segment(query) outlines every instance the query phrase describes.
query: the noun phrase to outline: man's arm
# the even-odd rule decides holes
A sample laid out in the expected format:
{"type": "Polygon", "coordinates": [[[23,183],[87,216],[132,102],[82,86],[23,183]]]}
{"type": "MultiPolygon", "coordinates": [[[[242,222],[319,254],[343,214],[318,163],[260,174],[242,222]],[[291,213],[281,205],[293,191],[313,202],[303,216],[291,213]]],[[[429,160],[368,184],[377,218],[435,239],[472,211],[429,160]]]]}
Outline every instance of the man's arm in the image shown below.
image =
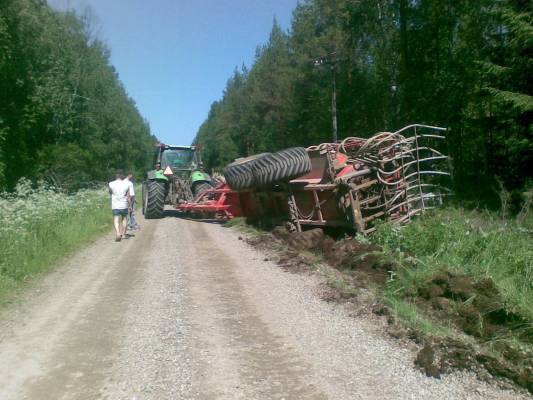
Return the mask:
{"type": "Polygon", "coordinates": [[[132,182],[130,180],[129,182],[129,192],[130,196],[134,198],[135,197],[134,186],[132,182]]]}
{"type": "Polygon", "coordinates": [[[130,180],[129,185],[128,198],[129,206],[132,210],[134,205],[135,200],[135,196],[134,187],[133,183],[130,180]]]}

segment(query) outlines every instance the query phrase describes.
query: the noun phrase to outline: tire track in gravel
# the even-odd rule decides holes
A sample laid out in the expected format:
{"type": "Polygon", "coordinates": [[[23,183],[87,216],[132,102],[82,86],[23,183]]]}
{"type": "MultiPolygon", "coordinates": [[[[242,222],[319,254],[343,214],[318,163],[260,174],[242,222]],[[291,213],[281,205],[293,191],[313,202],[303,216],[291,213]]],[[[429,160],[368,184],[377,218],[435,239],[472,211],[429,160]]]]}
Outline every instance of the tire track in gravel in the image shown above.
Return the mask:
{"type": "Polygon", "coordinates": [[[117,333],[121,339],[113,368],[106,380],[103,397],[111,400],[152,399],[162,400],[193,399],[191,392],[191,379],[192,367],[189,339],[191,333],[189,324],[184,315],[186,307],[185,301],[188,291],[181,257],[188,252],[181,244],[188,234],[184,229],[177,229],[175,218],[168,218],[142,222],[143,226],[154,226],[152,243],[143,260],[145,266],[137,276],[130,293],[123,326],[117,333]]]}
{"type": "Polygon", "coordinates": [[[281,338],[274,335],[258,315],[253,299],[248,298],[239,280],[234,275],[236,267],[232,259],[225,254],[232,248],[222,248],[210,238],[205,229],[219,228],[208,224],[182,220],[179,225],[190,232],[189,239],[184,245],[192,250],[186,260],[182,260],[188,267],[187,273],[189,296],[189,310],[192,327],[196,333],[194,337],[196,353],[193,357],[198,362],[197,373],[193,378],[193,390],[198,399],[327,399],[326,395],[316,386],[308,364],[281,338]]]}

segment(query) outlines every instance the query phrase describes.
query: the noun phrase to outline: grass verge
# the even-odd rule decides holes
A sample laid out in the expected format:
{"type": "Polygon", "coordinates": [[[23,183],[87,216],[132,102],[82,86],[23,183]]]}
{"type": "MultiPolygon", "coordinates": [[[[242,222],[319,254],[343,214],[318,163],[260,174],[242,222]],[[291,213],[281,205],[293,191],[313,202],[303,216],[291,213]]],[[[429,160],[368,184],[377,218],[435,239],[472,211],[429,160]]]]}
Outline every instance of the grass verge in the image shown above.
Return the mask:
{"type": "Polygon", "coordinates": [[[0,265],[0,305],[7,303],[12,293],[31,278],[48,270],[61,259],[88,242],[94,239],[110,228],[111,224],[109,205],[109,197],[105,190],[84,190],[72,195],[61,193],[51,188],[41,187],[34,189],[29,181],[22,180],[14,193],[0,195],[0,265]]]}
{"type": "Polygon", "coordinates": [[[380,295],[395,317],[408,328],[420,332],[423,337],[435,344],[428,353],[435,354],[434,358],[421,357],[418,365],[429,374],[437,376],[451,365],[466,369],[477,363],[496,376],[503,376],[533,392],[533,227],[530,219],[508,219],[490,212],[469,211],[458,208],[447,208],[431,212],[403,227],[383,224],[371,238],[373,242],[381,247],[381,257],[393,263],[394,277],[383,286],[380,295]],[[465,363],[464,354],[472,359],[465,363]]]}
{"type": "Polygon", "coordinates": [[[533,245],[531,229],[512,220],[499,218],[492,214],[449,208],[430,213],[403,228],[384,224],[371,239],[381,246],[384,257],[395,262],[395,276],[383,289],[383,296],[397,315],[409,324],[414,313],[428,317],[429,324],[417,327],[425,333],[433,333],[445,324],[455,326],[461,332],[487,345],[505,342],[513,347],[519,342],[521,347],[531,347],[533,342],[533,245]]]}

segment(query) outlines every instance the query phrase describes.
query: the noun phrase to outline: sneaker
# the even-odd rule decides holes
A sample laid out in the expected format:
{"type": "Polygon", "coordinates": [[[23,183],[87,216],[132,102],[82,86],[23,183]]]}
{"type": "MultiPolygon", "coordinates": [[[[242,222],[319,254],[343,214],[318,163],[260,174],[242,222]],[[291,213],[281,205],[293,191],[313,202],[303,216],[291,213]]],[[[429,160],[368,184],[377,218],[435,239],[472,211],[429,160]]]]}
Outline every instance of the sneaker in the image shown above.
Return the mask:
{"type": "Polygon", "coordinates": [[[115,241],[116,242],[120,242],[122,238],[121,236],[116,236],[115,241]]]}

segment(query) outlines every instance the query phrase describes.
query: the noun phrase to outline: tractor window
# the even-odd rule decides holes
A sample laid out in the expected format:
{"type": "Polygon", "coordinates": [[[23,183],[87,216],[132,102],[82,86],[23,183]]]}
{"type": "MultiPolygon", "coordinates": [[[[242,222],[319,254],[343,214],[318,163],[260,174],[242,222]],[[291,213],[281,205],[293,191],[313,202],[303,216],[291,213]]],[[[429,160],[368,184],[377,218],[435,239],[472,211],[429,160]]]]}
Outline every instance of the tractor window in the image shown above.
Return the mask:
{"type": "Polygon", "coordinates": [[[168,165],[172,168],[189,168],[193,160],[194,151],[188,150],[182,149],[184,150],[165,150],[162,155],[161,162],[162,168],[166,168],[168,165]]]}

